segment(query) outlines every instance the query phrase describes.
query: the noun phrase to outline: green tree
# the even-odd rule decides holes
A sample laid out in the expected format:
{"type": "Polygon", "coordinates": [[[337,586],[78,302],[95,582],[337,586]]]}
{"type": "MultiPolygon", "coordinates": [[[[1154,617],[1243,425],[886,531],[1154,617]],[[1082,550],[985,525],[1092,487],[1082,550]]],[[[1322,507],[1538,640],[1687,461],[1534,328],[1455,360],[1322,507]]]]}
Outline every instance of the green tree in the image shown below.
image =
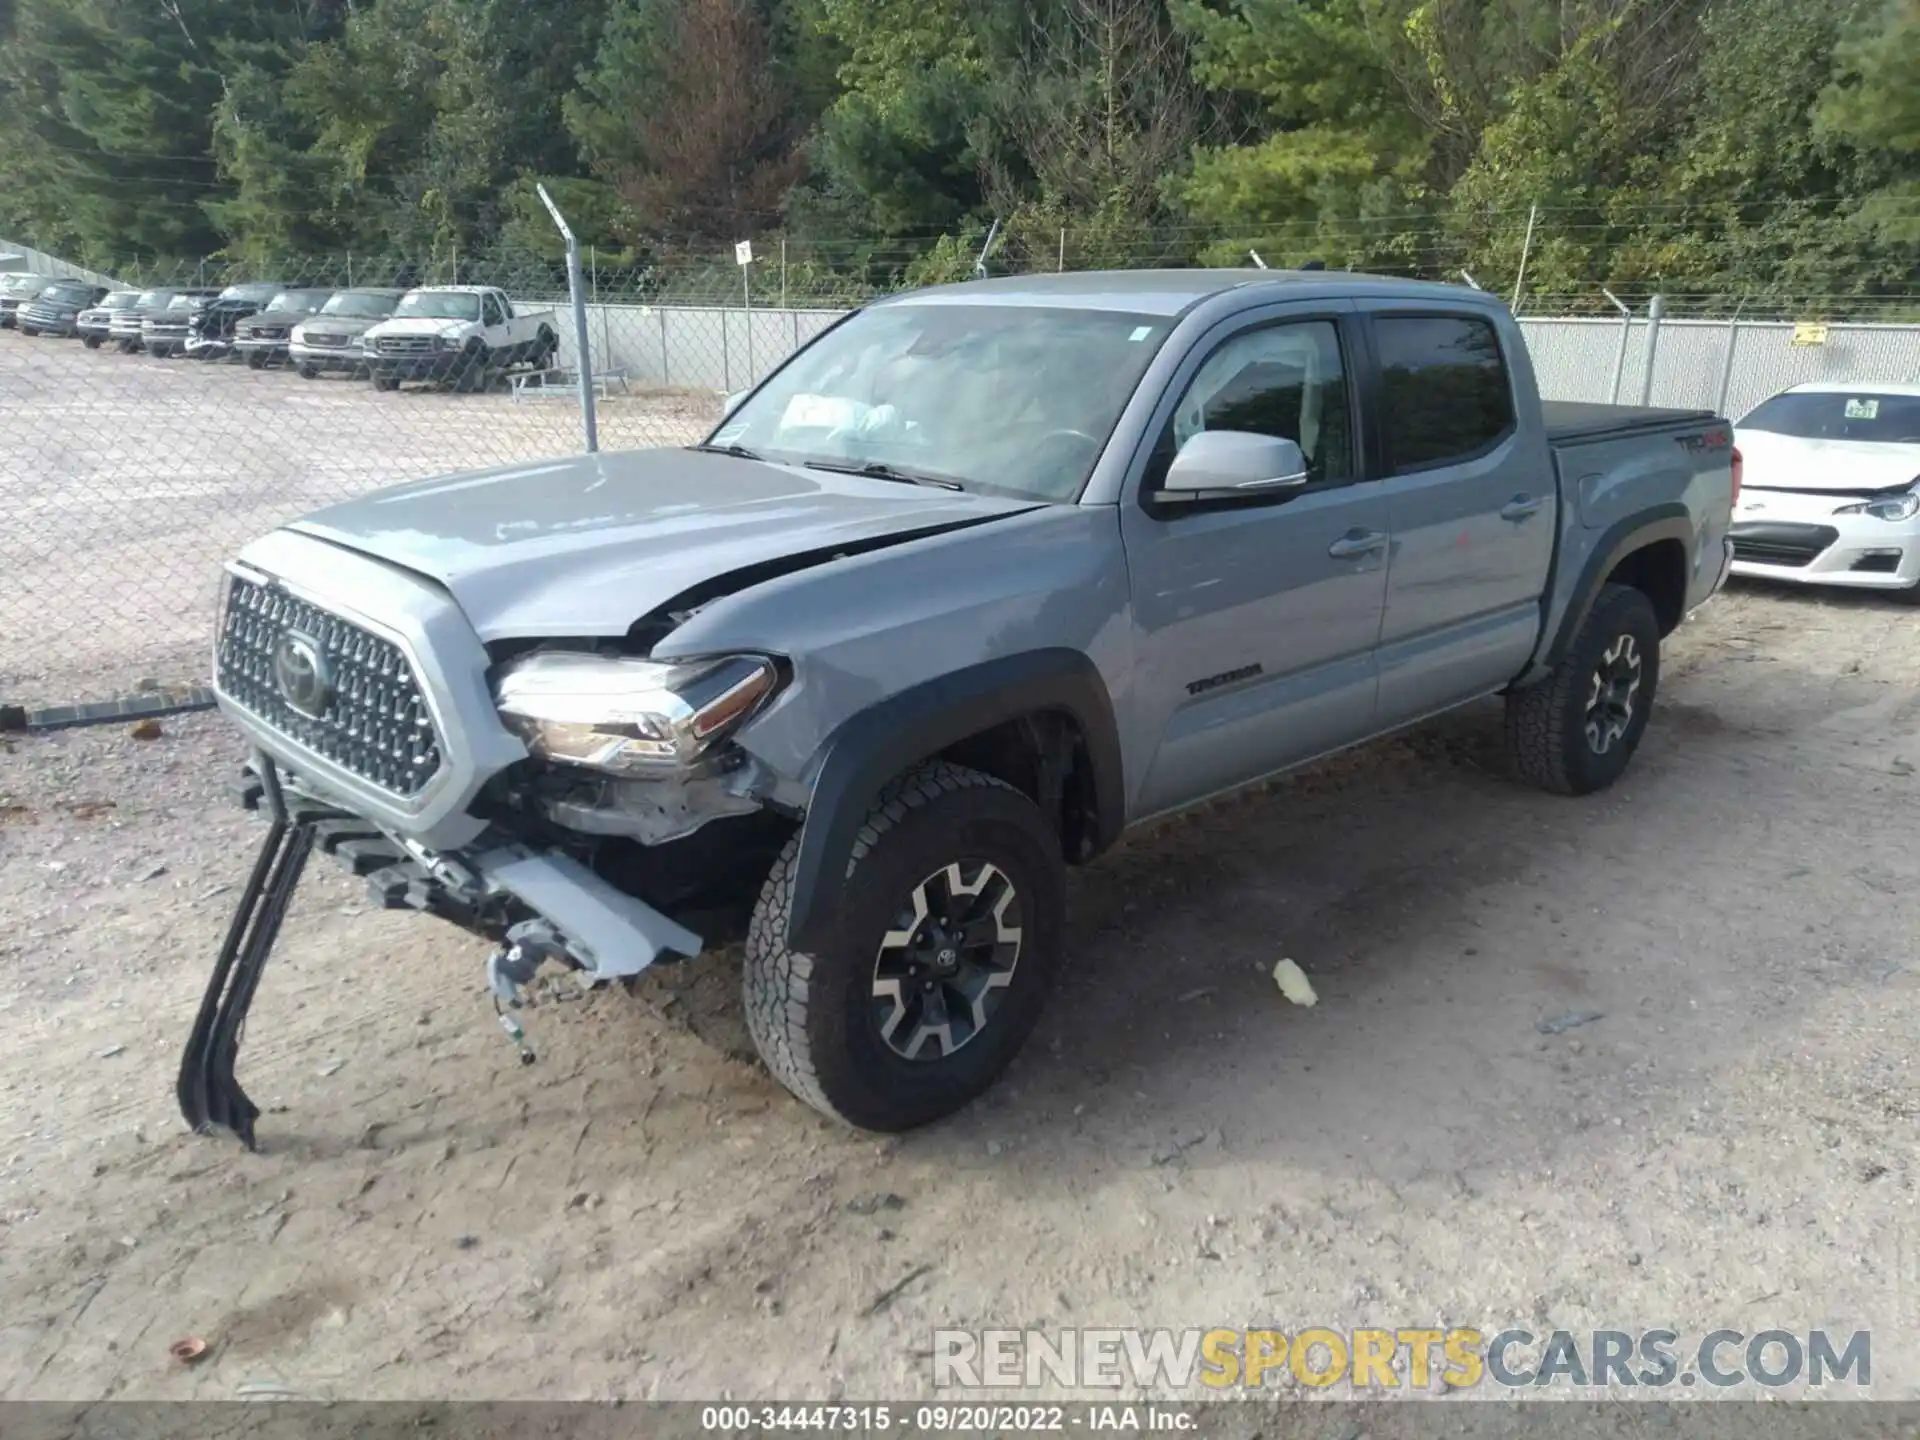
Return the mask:
{"type": "Polygon", "coordinates": [[[1837,75],[1821,98],[1817,113],[1821,132],[1862,151],[1874,175],[1860,215],[1884,240],[1898,244],[1920,240],[1920,0],[1888,0],[1852,25],[1836,50],[1837,75]]]}

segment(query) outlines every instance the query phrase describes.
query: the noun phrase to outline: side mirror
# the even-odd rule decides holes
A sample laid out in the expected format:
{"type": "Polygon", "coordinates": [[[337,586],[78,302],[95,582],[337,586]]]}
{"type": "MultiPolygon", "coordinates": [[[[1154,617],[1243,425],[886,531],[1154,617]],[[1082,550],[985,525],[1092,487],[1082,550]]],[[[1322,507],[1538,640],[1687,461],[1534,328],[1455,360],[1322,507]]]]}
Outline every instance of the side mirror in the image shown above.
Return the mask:
{"type": "Polygon", "coordinates": [[[1186,501],[1244,495],[1303,486],[1309,481],[1308,467],[1300,446],[1293,440],[1252,433],[1231,431],[1203,431],[1191,437],[1182,447],[1169,467],[1159,498],[1168,501],[1186,501]]]}

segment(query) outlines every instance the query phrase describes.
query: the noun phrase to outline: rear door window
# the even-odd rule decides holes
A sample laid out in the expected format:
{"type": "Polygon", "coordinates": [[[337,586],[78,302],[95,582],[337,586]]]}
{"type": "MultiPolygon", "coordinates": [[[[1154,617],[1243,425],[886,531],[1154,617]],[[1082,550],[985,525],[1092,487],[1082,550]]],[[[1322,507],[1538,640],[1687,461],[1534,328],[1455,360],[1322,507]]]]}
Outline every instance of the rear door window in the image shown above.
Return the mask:
{"type": "Polygon", "coordinates": [[[1469,460],[1492,449],[1514,429],[1515,414],[1510,383],[1495,327],[1484,319],[1462,316],[1382,316],[1374,324],[1382,381],[1382,426],[1390,473],[1402,474],[1469,460]]]}

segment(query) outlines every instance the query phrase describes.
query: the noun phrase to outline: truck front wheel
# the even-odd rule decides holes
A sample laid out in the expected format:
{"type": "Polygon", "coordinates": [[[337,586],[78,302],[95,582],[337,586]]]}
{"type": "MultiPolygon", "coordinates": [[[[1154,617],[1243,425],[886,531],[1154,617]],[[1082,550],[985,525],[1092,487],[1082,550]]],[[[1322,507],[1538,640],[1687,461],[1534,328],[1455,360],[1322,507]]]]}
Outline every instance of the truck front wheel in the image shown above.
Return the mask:
{"type": "Polygon", "coordinates": [[[1569,796],[1591,793],[1612,785],[1626,769],[1647,726],[1658,682],[1660,629],[1653,603],[1642,591],[1621,584],[1604,585],[1571,644],[1548,679],[1506,696],[1507,744],[1521,777],[1544,789],[1569,796]]]}
{"type": "Polygon", "coordinates": [[[1035,1025],[1058,960],[1064,923],[1064,871],[1059,845],[1039,809],[1018,790],[982,772],[933,761],[890,781],[865,817],[835,913],[831,939],[811,955],[786,948],[799,836],[787,843],[761,891],[748,938],[743,982],[745,1018],[757,1048],[774,1076],[800,1099],[851,1126],[882,1132],[904,1131],[957,1111],[986,1090],[1010,1063],[1035,1025]]]}

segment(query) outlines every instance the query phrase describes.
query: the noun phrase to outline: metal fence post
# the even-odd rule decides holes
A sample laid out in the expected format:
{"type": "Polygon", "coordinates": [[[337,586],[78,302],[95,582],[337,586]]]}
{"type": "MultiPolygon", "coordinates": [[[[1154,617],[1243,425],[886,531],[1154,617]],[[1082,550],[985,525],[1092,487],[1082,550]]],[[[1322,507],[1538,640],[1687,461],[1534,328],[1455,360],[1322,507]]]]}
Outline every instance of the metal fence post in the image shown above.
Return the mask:
{"type": "Polygon", "coordinates": [[[1602,293],[1620,312],[1622,319],[1621,332],[1615,360],[1608,403],[1618,404],[1624,372],[1624,366],[1630,342],[1632,319],[1632,309],[1603,287],[1602,293]]]}
{"type": "Polygon", "coordinates": [[[747,370],[746,385],[750,388],[754,383],[753,314],[751,304],[750,264],[741,265],[743,280],[743,301],[746,332],[745,338],[747,370]]]}
{"type": "Polygon", "coordinates": [[[666,314],[663,308],[656,311],[659,320],[661,365],[661,382],[664,387],[670,384],[670,369],[668,357],[668,330],[666,314]]]}
{"type": "Polygon", "coordinates": [[[537,191],[565,241],[569,291],[573,316],[576,348],[576,363],[586,452],[591,453],[598,451],[597,422],[583,279],[577,240],[543,185],[537,185],[537,191]]]}
{"type": "Polygon", "coordinates": [[[1729,325],[1725,357],[1715,409],[1717,414],[1725,415],[1736,358],[1740,329],[1739,316],[1744,307],[1744,297],[1737,306],[1729,325]]]}
{"type": "Polygon", "coordinates": [[[589,247],[593,299],[600,321],[602,356],[611,367],[611,353],[608,306],[599,292],[597,274],[597,245],[589,247]]]}
{"type": "Polygon", "coordinates": [[[1652,298],[1649,309],[1648,330],[1645,346],[1643,375],[1641,379],[1640,405],[1649,405],[1651,401],[1661,324],[1665,310],[1664,296],[1656,293],[1652,298]]]}

